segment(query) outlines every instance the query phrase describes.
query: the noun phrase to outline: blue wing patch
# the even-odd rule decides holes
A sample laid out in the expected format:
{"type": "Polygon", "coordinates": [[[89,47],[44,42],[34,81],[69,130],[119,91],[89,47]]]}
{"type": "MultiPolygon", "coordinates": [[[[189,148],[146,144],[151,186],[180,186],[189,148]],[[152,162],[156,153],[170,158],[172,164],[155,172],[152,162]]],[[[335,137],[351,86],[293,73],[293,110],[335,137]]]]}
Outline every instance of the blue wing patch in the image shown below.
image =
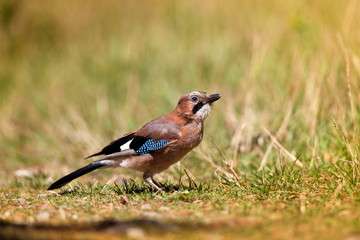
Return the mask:
{"type": "Polygon", "coordinates": [[[167,140],[152,141],[152,139],[148,139],[141,147],[136,150],[137,153],[141,155],[143,154],[147,154],[153,151],[154,151],[158,150],[162,148],[169,142],[171,141],[167,140]]]}

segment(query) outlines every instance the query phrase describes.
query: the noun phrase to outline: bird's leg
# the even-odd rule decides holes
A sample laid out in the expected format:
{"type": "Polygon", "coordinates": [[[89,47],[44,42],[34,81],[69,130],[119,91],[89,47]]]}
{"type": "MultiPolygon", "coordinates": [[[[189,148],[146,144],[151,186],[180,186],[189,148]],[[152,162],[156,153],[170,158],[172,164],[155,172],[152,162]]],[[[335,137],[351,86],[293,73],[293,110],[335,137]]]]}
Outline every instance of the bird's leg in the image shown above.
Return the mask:
{"type": "Polygon", "coordinates": [[[160,184],[152,178],[153,183],[158,187],[161,189],[162,189],[160,184]]]}
{"type": "Polygon", "coordinates": [[[144,181],[148,184],[153,188],[158,191],[162,191],[162,190],[158,183],[154,180],[153,180],[152,176],[153,176],[152,174],[144,173],[143,177],[144,181]]]}

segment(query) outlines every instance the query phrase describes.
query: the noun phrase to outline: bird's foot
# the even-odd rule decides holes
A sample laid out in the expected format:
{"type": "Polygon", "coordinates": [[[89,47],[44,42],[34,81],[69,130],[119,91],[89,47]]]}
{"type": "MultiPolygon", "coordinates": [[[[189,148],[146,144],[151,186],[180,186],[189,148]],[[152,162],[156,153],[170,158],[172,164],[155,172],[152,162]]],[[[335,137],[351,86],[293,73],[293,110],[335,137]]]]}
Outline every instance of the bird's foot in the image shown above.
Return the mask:
{"type": "Polygon", "coordinates": [[[158,183],[149,176],[150,177],[146,177],[146,179],[144,176],[144,181],[148,184],[154,189],[158,191],[162,191],[162,189],[158,183]]]}

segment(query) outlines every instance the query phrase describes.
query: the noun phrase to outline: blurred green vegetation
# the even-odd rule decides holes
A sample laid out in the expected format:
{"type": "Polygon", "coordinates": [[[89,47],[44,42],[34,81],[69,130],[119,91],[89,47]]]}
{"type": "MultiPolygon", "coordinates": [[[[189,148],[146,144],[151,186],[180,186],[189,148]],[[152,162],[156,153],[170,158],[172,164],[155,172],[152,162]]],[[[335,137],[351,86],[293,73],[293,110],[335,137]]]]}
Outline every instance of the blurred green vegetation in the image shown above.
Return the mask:
{"type": "MultiPolygon", "coordinates": [[[[3,0],[0,4],[0,157],[4,173],[23,167],[39,166],[56,178],[62,174],[52,168],[66,165],[71,169],[83,165],[80,159],[98,150],[113,139],[142,126],[145,122],[171,111],[175,106],[179,97],[185,93],[196,90],[222,94],[223,98],[215,104],[212,114],[206,122],[205,139],[200,148],[188,156],[182,164],[202,180],[214,175],[212,170],[204,174],[201,170],[209,165],[198,153],[210,154],[215,149],[209,139],[213,138],[238,173],[256,171],[271,141],[263,131],[263,127],[269,129],[283,146],[304,164],[304,169],[318,171],[318,167],[325,169],[340,160],[357,161],[359,111],[360,69],[360,18],[356,11],[360,7],[358,1],[278,1],[182,1],[92,1],[39,1],[3,0]],[[331,120],[331,115],[349,143],[351,152],[331,120]]],[[[281,151],[271,150],[264,169],[272,175],[279,158],[286,158],[281,151]]],[[[169,172],[177,178],[176,171],[169,172]]]]}

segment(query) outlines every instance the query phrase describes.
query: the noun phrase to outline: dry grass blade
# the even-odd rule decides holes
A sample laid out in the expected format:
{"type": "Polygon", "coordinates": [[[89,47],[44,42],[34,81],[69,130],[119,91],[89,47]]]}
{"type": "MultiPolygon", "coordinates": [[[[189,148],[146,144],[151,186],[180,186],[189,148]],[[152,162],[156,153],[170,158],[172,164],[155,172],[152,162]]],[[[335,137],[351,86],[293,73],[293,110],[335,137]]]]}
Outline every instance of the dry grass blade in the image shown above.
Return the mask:
{"type": "Polygon", "coordinates": [[[201,158],[206,160],[213,168],[217,169],[218,167],[218,165],[214,162],[210,156],[206,154],[199,148],[197,148],[196,150],[195,148],[195,153],[199,155],[201,158]]]}
{"type": "Polygon", "coordinates": [[[266,164],[268,157],[270,154],[273,147],[272,144],[270,144],[267,149],[264,155],[263,156],[261,163],[260,164],[260,168],[259,166],[258,171],[261,171],[264,167],[266,164]]]}
{"type": "Polygon", "coordinates": [[[197,185],[193,179],[190,175],[188,171],[189,170],[184,169],[184,171],[187,176],[189,180],[189,187],[192,187],[192,185],[196,187],[197,187],[197,185]]]}
{"type": "Polygon", "coordinates": [[[237,154],[239,150],[240,143],[242,134],[245,127],[245,124],[240,124],[242,125],[238,126],[234,135],[231,142],[231,146],[234,146],[233,155],[232,167],[236,167],[237,154]]]}
{"type": "Polygon", "coordinates": [[[199,149],[198,148],[195,152],[202,158],[204,159],[215,169],[214,174],[217,178],[219,183],[222,184],[221,176],[224,176],[233,183],[240,188],[243,188],[237,183],[238,182],[233,180],[234,178],[233,174],[230,173],[226,171],[220,166],[218,165],[214,162],[212,157],[206,154],[202,151],[199,149]],[[217,173],[220,172],[220,174],[217,173]]]}
{"type": "Polygon", "coordinates": [[[349,57],[347,53],[346,58],[346,77],[347,85],[348,95],[350,103],[351,110],[352,116],[352,118],[354,126],[356,126],[356,116],[354,103],[353,99],[351,86],[350,79],[350,74],[349,57]]]}
{"type": "Polygon", "coordinates": [[[300,167],[303,167],[303,165],[301,161],[300,161],[292,154],[281,144],[279,142],[274,135],[272,135],[268,129],[264,127],[263,128],[264,132],[269,136],[272,142],[271,143],[276,149],[284,154],[288,160],[292,161],[295,164],[300,167]]]}
{"type": "Polygon", "coordinates": [[[246,186],[246,185],[242,179],[240,178],[231,165],[226,159],[226,158],[222,152],[213,140],[212,138],[211,140],[217,150],[220,154],[222,159],[222,161],[230,171],[233,176],[242,187],[246,186]]]}
{"type": "Polygon", "coordinates": [[[338,33],[337,37],[339,46],[340,46],[341,52],[345,61],[346,67],[346,72],[345,70],[346,76],[346,78],[347,92],[350,104],[351,112],[352,119],[354,126],[358,126],[356,124],[356,114],[355,107],[352,94],[352,90],[350,78],[350,67],[349,52],[345,45],[343,38],[338,33]]]}
{"type": "MultiPolygon", "coordinates": [[[[285,117],[282,122],[281,125],[276,134],[277,137],[280,136],[284,135],[285,132],[289,123],[290,117],[293,109],[294,103],[292,100],[288,107],[285,117]]],[[[261,171],[265,165],[267,161],[269,155],[272,149],[272,144],[270,144],[267,149],[263,157],[259,168],[258,171],[261,171]]]]}
{"type": "Polygon", "coordinates": [[[356,158],[355,157],[351,148],[350,144],[348,140],[345,136],[344,134],[340,129],[336,121],[332,115],[331,118],[333,122],[334,126],[338,133],[341,137],[347,149],[350,154],[352,159],[356,158]]]}
{"type": "Polygon", "coordinates": [[[344,177],[342,176],[341,180],[339,180],[339,183],[334,192],[332,198],[332,200],[335,200],[340,192],[343,188],[344,187],[346,182],[344,177]]]}

